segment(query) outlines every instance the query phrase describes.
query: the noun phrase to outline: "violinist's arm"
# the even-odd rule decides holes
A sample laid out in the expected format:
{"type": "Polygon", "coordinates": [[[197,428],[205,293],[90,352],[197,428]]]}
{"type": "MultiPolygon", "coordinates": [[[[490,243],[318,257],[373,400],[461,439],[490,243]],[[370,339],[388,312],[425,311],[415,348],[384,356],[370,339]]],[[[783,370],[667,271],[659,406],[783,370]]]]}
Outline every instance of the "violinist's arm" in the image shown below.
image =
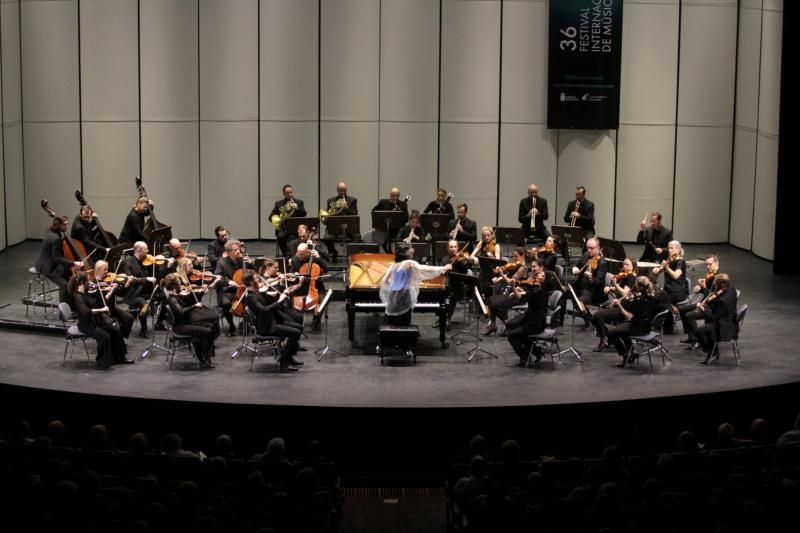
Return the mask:
{"type": "Polygon", "coordinates": [[[623,307],[621,299],[617,299],[615,302],[617,306],[621,312],[626,321],[630,321],[633,317],[633,314],[623,307]]]}
{"type": "Polygon", "coordinates": [[[594,286],[604,286],[608,267],[606,262],[601,259],[598,264],[590,281],[590,284],[594,286]]]}

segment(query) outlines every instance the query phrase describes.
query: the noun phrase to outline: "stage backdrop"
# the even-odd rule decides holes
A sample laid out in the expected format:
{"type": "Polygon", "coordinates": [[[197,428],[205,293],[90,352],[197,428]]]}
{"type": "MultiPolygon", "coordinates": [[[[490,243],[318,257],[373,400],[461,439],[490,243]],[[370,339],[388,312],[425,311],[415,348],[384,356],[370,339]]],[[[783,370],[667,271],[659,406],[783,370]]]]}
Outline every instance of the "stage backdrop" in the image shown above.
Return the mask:
{"type": "Polygon", "coordinates": [[[241,238],[274,237],[267,216],[284,183],[291,183],[313,213],[343,179],[365,213],[395,184],[421,209],[439,185],[451,189],[480,225],[517,225],[517,204],[533,181],[551,204],[550,224],[560,222],[576,185],[585,185],[596,206],[598,234],[632,241],[644,212],[661,211],[678,239],[693,242],[732,242],[748,248],[770,242],[774,189],[773,110],[777,108],[777,85],[773,85],[782,17],[780,2],[717,0],[625,1],[621,53],[619,130],[557,130],[547,129],[548,1],[533,0],[0,0],[2,31],[3,232],[7,245],[41,236],[48,220],[37,204],[46,196],[57,211],[75,214],[74,189],[82,188],[108,228],[117,232],[136,195],[134,177],[141,174],[161,217],[182,237],[211,237],[215,225],[225,224],[241,238]]]}

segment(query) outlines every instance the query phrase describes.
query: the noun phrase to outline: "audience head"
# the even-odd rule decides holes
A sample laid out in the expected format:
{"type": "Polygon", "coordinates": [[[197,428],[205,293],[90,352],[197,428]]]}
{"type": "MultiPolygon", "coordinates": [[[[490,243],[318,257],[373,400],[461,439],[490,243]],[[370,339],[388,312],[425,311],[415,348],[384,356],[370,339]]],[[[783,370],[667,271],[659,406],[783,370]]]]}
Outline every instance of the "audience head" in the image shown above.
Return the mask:
{"type": "Polygon", "coordinates": [[[274,437],[268,442],[266,454],[269,458],[275,459],[279,459],[284,457],[285,453],[285,443],[284,439],[279,437],[274,437]]]}
{"type": "Polygon", "coordinates": [[[165,453],[174,453],[180,451],[182,447],[182,442],[181,438],[178,434],[174,433],[168,433],[162,437],[161,442],[161,451],[165,453]]]}
{"type": "Polygon", "coordinates": [[[480,455],[476,455],[471,459],[469,467],[470,474],[474,477],[482,477],[486,475],[488,470],[488,465],[486,460],[480,455]]]}
{"type": "Polygon", "coordinates": [[[106,426],[97,423],[90,428],[87,446],[91,449],[100,449],[105,448],[108,444],[108,438],[106,426]]]}
{"type": "Polygon", "coordinates": [[[129,442],[129,448],[131,452],[138,454],[142,454],[147,451],[149,446],[147,436],[143,433],[135,433],[130,437],[129,442]]]}

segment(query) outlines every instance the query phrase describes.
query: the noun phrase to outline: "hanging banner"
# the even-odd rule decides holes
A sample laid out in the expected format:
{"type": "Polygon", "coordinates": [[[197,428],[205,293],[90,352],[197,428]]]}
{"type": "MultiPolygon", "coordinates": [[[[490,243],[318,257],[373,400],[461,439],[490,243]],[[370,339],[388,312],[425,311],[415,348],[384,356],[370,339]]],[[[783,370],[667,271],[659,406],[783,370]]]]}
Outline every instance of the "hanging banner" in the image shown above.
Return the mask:
{"type": "Polygon", "coordinates": [[[622,25],[622,0],[550,0],[549,6],[548,129],[617,129],[619,124],[619,97],[622,25]]]}

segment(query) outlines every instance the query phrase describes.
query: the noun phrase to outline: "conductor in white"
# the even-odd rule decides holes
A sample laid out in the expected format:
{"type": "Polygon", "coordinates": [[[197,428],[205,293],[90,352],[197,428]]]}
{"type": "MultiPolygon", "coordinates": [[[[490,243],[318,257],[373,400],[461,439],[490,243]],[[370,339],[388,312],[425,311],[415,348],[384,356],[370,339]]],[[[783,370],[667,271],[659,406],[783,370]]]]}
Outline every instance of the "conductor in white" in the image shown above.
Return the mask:
{"type": "Polygon", "coordinates": [[[414,253],[413,247],[404,244],[398,246],[395,255],[395,262],[388,270],[383,278],[380,291],[380,298],[386,309],[387,323],[391,325],[410,325],[412,311],[417,301],[421,282],[437,277],[452,269],[450,264],[443,266],[429,266],[421,265],[413,259],[414,253]]]}

